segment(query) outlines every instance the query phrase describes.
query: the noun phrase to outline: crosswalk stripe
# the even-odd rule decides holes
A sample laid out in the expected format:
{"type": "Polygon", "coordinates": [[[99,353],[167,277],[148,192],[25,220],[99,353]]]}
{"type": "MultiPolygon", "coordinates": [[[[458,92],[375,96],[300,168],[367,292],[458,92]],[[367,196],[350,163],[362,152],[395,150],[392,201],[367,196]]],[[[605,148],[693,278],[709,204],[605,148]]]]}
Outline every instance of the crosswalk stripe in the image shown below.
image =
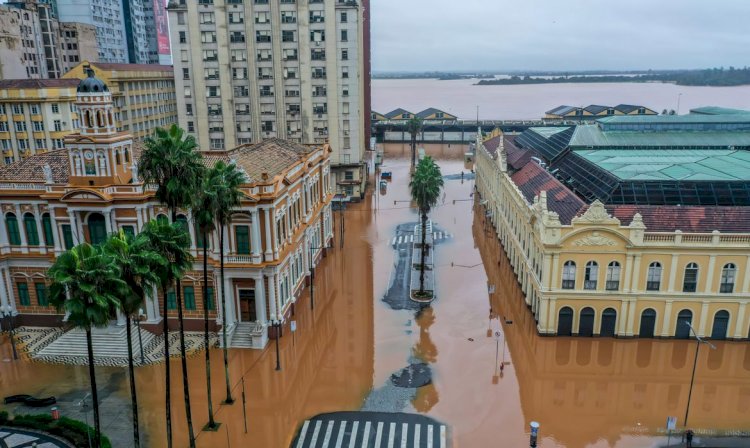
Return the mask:
{"type": "Polygon", "coordinates": [[[384,424],[383,422],[378,422],[376,435],[375,444],[374,448],[380,448],[381,444],[382,436],[382,431],[384,424]]]}
{"type": "Polygon", "coordinates": [[[396,244],[401,244],[402,242],[402,236],[399,236],[398,239],[398,243],[396,244]]]}
{"type": "Polygon", "coordinates": [[[369,444],[369,436],[371,423],[368,420],[365,424],[364,432],[362,442],[362,448],[366,448],[369,444]]]}
{"type": "Polygon", "coordinates": [[[296,448],[303,448],[306,435],[309,425],[309,420],[306,420],[303,425],[298,441],[298,443],[296,448]]]}
{"type": "Polygon", "coordinates": [[[355,421],[353,424],[352,428],[352,432],[350,440],[349,448],[355,448],[356,439],[358,427],[359,425],[359,421],[355,421]]]}
{"type": "Polygon", "coordinates": [[[346,425],[347,427],[347,423],[346,421],[342,421],[340,425],[340,427],[338,435],[336,442],[335,448],[342,448],[342,444],[345,433],[346,425]]]}
{"type": "Polygon", "coordinates": [[[427,448],[433,448],[433,425],[428,425],[427,428],[427,448]]]}
{"type": "Polygon", "coordinates": [[[313,433],[312,439],[311,440],[309,446],[314,447],[316,444],[320,429],[322,423],[319,419],[316,423],[313,433]]]}
{"type": "Polygon", "coordinates": [[[415,448],[419,448],[420,446],[420,438],[421,426],[420,424],[416,424],[415,426],[414,445],[415,448]]]}
{"type": "Polygon", "coordinates": [[[396,430],[396,426],[395,422],[391,422],[389,426],[388,447],[389,448],[393,448],[394,446],[394,442],[396,430]]]}
{"type": "Polygon", "coordinates": [[[413,242],[414,240],[414,235],[410,235],[409,238],[409,242],[413,242]]]}
{"type": "Polygon", "coordinates": [[[391,245],[395,245],[397,240],[397,239],[398,238],[394,237],[391,243],[391,245]]]}
{"type": "Polygon", "coordinates": [[[329,421],[327,427],[325,436],[323,441],[323,445],[322,448],[327,448],[329,444],[331,437],[333,429],[334,423],[333,421],[329,421]]]}
{"type": "Polygon", "coordinates": [[[441,448],[445,448],[446,446],[446,429],[445,425],[441,425],[440,428],[440,441],[441,445],[440,446],[441,448]]]}
{"type": "Polygon", "coordinates": [[[408,423],[404,423],[402,424],[401,443],[401,448],[407,448],[408,423]]]}

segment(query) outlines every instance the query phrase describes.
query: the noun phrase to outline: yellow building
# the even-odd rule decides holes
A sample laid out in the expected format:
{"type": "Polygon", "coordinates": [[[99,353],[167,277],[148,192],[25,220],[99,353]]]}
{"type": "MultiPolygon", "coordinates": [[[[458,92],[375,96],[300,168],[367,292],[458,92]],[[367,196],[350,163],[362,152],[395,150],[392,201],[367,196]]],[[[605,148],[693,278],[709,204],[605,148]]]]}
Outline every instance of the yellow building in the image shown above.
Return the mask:
{"type": "MultiPolygon", "coordinates": [[[[599,199],[583,201],[572,189],[587,194],[585,180],[596,177],[592,165],[584,165],[592,171],[582,171],[577,181],[569,170],[572,162],[582,163],[571,149],[554,163],[542,157],[552,147],[541,145],[540,153],[516,146],[524,138],[499,135],[485,141],[477,140],[476,186],[486,211],[509,258],[536,321],[537,332],[546,335],[613,336],[624,337],[690,337],[690,323],[698,335],[719,339],[747,339],[750,335],[750,316],[746,307],[750,299],[750,207],[739,206],[667,204],[653,205],[610,203],[605,206],[599,199]]],[[[559,128],[538,128],[535,137],[563,135],[559,128]]],[[[747,139],[745,130],[722,138],[747,139]]],[[[649,183],[646,188],[659,185],[666,189],[674,186],[665,180],[660,184],[649,183]]],[[[642,163],[639,176],[646,176],[646,167],[642,163]]],[[[658,131],[654,131],[651,142],[659,140],[658,131]]],[[[708,157],[730,157],[722,152],[708,157]]],[[[593,125],[581,125],[586,133],[593,125]]],[[[738,186],[747,181],[733,180],[738,186]]],[[[617,174],[622,183],[625,174],[617,174]]],[[[689,169],[687,163],[677,168],[689,169]]]]}
{"type": "Polygon", "coordinates": [[[67,79],[19,79],[17,80],[0,80],[0,147],[5,165],[33,155],[55,149],[63,148],[63,137],[79,127],[79,122],[75,107],[77,80],[67,79]]]}
{"type": "Polygon", "coordinates": [[[177,122],[177,114],[173,73],[173,67],[167,65],[106,63],[83,61],[62,77],[79,80],[85,78],[86,67],[91,67],[108,86],[112,94],[115,108],[115,118],[118,123],[118,131],[130,132],[135,140],[141,140],[153,134],[154,128],[168,126],[177,122]]]}

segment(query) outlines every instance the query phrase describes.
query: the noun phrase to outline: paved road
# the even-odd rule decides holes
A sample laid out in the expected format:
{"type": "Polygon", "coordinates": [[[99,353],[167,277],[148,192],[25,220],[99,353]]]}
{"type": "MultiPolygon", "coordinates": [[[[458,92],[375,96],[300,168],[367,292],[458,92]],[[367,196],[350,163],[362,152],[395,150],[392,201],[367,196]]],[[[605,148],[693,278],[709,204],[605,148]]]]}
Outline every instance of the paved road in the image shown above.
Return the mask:
{"type": "Polygon", "coordinates": [[[400,413],[358,412],[339,412],[328,414],[322,414],[305,421],[299,433],[290,448],[448,448],[447,427],[433,419],[421,415],[400,413]]]}
{"type": "Polygon", "coordinates": [[[44,448],[68,448],[72,445],[65,444],[60,441],[46,435],[35,432],[23,430],[15,428],[2,427],[0,430],[0,448],[25,448],[29,447],[44,448]]]}

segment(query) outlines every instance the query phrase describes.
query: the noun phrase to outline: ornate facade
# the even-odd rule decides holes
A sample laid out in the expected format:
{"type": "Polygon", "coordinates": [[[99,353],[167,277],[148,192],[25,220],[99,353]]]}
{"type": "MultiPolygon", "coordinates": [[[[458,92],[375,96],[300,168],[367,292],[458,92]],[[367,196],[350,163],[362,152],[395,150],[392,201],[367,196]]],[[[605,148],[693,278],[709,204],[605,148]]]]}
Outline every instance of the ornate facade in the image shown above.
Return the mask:
{"type": "MultiPolygon", "coordinates": [[[[80,132],[65,137],[65,148],[33,156],[0,169],[0,208],[3,214],[0,239],[0,306],[10,306],[24,325],[63,325],[65,319],[48,304],[46,271],[60,253],[83,241],[97,244],[117,229],[136,234],[150,219],[169,217],[166,208],[155,200],[153,188],[138,178],[137,165],[140,148],[127,132],[118,132],[110,93],[106,83],[90,75],[79,84],[76,104],[82,121],[80,132]]],[[[217,325],[226,324],[233,331],[243,327],[241,346],[263,347],[267,340],[267,329],[271,320],[286,321],[312,267],[325,251],[333,236],[330,202],[332,195],[328,145],[305,145],[273,139],[256,144],[241,146],[229,151],[214,151],[204,156],[204,163],[212,165],[219,160],[237,164],[248,180],[241,187],[243,199],[224,231],[226,316],[222,316],[214,296],[220,297],[218,234],[208,237],[209,297],[203,298],[202,239],[195,229],[190,210],[180,210],[176,219],[189,229],[195,261],[194,269],[182,279],[186,325],[189,330],[202,327],[203,303],[208,300],[211,318],[217,325]]],[[[146,328],[158,331],[164,297],[157,290],[144,307],[146,328]]],[[[166,297],[170,320],[178,316],[172,291],[166,297]]],[[[113,322],[123,323],[122,316],[113,315],[113,322]]]]}

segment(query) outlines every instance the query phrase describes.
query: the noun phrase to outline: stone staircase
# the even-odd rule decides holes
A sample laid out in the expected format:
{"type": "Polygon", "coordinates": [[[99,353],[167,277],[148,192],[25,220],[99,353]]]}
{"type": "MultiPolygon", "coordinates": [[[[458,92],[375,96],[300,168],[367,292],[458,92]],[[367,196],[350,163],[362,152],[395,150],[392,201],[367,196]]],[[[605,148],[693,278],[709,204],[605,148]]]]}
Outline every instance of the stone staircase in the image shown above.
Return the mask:
{"type": "MultiPolygon", "coordinates": [[[[112,325],[104,328],[96,328],[92,330],[93,351],[95,358],[120,358],[127,359],[128,355],[127,348],[127,334],[125,326],[112,325]]],[[[81,329],[73,329],[68,331],[38,352],[34,357],[88,357],[85,331],[81,329]]],[[[137,326],[133,325],[132,332],[134,356],[138,357],[139,349],[138,330],[137,326]]],[[[148,346],[156,336],[148,331],[142,329],[141,334],[143,346],[148,346]]]]}
{"type": "Polygon", "coordinates": [[[265,347],[267,340],[267,335],[266,330],[261,323],[253,322],[238,322],[235,326],[229,344],[231,348],[246,348],[261,349],[265,347]]]}

